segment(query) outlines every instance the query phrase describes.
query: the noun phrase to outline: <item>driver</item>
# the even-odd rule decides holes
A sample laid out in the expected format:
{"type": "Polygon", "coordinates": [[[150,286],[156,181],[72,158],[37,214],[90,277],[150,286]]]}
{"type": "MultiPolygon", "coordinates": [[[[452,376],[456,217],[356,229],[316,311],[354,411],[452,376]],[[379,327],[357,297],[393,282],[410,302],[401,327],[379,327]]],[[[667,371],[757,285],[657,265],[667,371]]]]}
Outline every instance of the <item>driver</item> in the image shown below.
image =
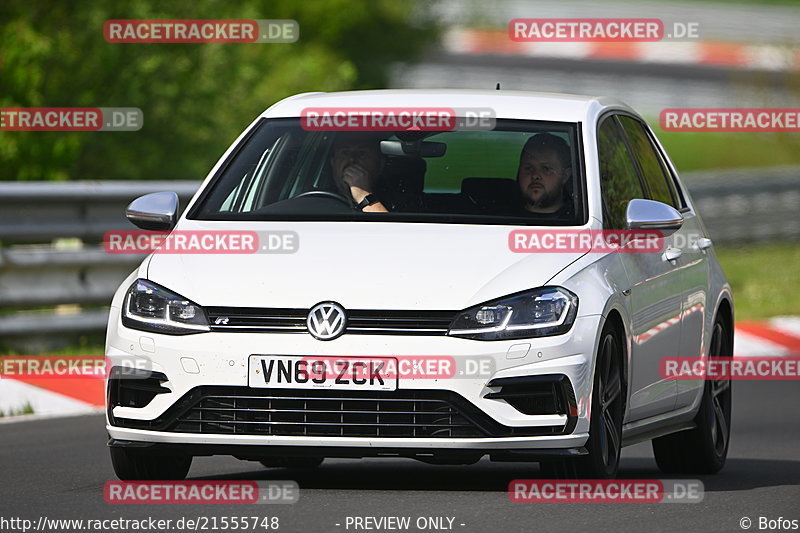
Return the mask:
{"type": "Polygon", "coordinates": [[[380,137],[370,133],[344,133],[336,136],[333,148],[333,154],[330,160],[335,183],[341,194],[352,199],[357,209],[366,212],[388,212],[388,210],[375,195],[376,185],[385,163],[385,159],[380,150],[380,137]]]}

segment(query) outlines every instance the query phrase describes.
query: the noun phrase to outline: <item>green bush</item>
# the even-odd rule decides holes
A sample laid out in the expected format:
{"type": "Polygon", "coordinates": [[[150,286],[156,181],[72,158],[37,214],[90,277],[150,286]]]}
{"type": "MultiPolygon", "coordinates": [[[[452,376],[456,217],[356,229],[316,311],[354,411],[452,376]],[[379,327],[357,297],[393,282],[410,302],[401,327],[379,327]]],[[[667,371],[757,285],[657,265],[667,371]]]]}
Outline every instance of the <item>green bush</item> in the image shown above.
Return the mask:
{"type": "Polygon", "coordinates": [[[208,0],[201,2],[142,0],[133,1],[97,0],[90,3],[2,0],[0,8],[0,107],[138,107],[144,111],[144,127],[136,132],[0,132],[0,180],[135,179],[201,179],[217,158],[253,118],[277,100],[295,93],[384,87],[392,63],[413,60],[435,40],[439,32],[427,11],[427,3],[383,0],[304,2],[293,0],[208,0]],[[111,44],[103,38],[103,23],[110,19],[295,19],[300,27],[299,41],[287,44],[111,44]]]}

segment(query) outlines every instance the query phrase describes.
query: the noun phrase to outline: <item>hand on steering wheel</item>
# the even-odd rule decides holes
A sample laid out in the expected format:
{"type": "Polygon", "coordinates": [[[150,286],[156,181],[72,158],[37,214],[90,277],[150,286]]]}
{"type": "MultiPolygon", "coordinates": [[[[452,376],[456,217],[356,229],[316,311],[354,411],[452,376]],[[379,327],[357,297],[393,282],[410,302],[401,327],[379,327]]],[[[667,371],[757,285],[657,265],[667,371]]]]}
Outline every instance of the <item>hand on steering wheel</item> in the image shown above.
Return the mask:
{"type": "Polygon", "coordinates": [[[312,190],[300,194],[292,198],[297,198],[313,196],[326,197],[335,199],[344,203],[353,209],[355,207],[352,200],[353,199],[349,199],[343,195],[334,192],[321,190],[312,190]]]}

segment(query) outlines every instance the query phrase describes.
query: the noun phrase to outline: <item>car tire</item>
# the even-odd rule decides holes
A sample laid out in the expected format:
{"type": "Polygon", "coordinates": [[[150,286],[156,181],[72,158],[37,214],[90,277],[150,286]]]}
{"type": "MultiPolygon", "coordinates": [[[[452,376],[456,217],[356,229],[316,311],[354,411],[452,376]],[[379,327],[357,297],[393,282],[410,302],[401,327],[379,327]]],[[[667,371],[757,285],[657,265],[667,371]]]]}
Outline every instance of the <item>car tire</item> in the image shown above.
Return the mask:
{"type": "Polygon", "coordinates": [[[591,405],[589,438],[586,447],[589,453],[583,456],[556,461],[542,462],[540,466],[543,473],[551,477],[565,478],[610,479],[616,477],[620,458],[625,395],[623,383],[623,368],[624,348],[619,330],[612,324],[607,323],[602,330],[598,346],[591,405]]]}
{"type": "MultiPolygon", "coordinates": [[[[700,408],[694,420],[696,428],[653,439],[652,446],[657,465],[662,472],[670,474],[712,474],[721,470],[725,464],[730,438],[731,416],[731,380],[706,380],[700,408]]],[[[715,322],[709,349],[709,358],[731,357],[733,353],[729,326],[724,319],[717,317],[715,322]]]]}
{"type": "Polygon", "coordinates": [[[185,479],[190,469],[192,461],[192,456],[173,456],[157,455],[141,450],[135,450],[119,447],[111,447],[110,452],[113,469],[118,478],[123,481],[146,480],[181,480],[185,479]]]}
{"type": "Polygon", "coordinates": [[[259,461],[264,467],[271,468],[315,468],[321,465],[324,460],[324,457],[273,457],[259,461]]]}

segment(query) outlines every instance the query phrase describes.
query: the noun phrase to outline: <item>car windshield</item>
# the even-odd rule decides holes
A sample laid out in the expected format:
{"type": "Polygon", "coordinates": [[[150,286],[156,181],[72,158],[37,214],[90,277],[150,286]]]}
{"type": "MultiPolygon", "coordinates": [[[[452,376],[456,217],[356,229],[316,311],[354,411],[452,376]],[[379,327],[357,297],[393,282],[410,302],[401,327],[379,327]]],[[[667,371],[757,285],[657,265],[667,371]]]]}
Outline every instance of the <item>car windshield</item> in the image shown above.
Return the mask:
{"type": "Polygon", "coordinates": [[[262,120],[230,155],[189,214],[189,218],[207,220],[353,220],[526,225],[578,225],[585,222],[585,189],[577,124],[539,121],[497,120],[492,130],[368,132],[336,131],[311,131],[302,127],[300,118],[262,120]],[[379,209],[364,208],[372,204],[379,205],[379,209]]]}

